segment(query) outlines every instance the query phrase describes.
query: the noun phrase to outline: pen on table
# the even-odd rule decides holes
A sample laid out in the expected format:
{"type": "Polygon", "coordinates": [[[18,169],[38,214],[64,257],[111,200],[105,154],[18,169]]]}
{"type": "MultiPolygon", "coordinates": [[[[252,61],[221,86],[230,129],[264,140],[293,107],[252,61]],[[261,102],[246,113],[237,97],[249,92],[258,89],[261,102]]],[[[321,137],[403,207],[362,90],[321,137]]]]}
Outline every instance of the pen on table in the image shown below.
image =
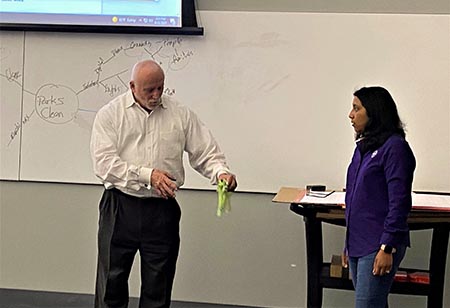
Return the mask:
{"type": "Polygon", "coordinates": [[[322,198],[325,198],[329,196],[336,191],[334,190],[330,192],[319,192],[311,191],[307,193],[307,196],[322,198]]]}

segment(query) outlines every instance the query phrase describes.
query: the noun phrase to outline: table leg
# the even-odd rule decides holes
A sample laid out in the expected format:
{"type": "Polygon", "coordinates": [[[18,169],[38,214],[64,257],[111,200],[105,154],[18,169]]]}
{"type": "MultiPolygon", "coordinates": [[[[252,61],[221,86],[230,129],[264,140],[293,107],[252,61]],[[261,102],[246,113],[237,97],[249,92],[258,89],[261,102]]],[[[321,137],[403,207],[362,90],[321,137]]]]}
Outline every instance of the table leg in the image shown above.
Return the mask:
{"type": "Polygon", "coordinates": [[[430,273],[430,293],[427,302],[427,307],[434,308],[443,307],[443,298],[445,277],[447,249],[448,249],[449,233],[450,229],[449,224],[442,224],[433,228],[429,267],[430,273]]]}
{"type": "Polygon", "coordinates": [[[322,307],[322,303],[323,289],[320,283],[320,279],[323,262],[322,228],[320,220],[316,219],[315,213],[313,213],[304,217],[306,235],[307,265],[307,308],[318,308],[322,307]]]}

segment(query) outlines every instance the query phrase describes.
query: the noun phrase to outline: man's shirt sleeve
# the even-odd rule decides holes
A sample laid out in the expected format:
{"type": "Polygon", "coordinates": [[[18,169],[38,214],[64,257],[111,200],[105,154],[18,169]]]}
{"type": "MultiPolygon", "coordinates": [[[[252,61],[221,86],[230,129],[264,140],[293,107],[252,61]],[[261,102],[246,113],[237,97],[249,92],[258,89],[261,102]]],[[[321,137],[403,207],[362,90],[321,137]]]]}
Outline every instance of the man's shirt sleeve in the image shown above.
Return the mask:
{"type": "Polygon", "coordinates": [[[217,178],[219,174],[226,173],[231,173],[226,163],[225,156],[209,129],[203,124],[194,112],[187,110],[186,144],[185,149],[188,154],[190,164],[194,169],[207,178],[209,178],[212,184],[217,184],[217,178]]]}

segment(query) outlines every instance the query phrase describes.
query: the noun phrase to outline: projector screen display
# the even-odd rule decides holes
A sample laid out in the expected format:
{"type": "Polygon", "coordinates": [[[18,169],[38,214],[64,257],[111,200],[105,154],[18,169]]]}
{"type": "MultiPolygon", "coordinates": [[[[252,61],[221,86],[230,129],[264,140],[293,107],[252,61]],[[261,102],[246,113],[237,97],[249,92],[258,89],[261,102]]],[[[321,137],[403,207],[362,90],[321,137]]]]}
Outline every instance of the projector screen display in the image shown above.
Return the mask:
{"type": "Polygon", "coordinates": [[[3,24],[25,24],[38,25],[42,24],[49,25],[68,25],[91,26],[107,26],[118,27],[122,26],[133,27],[182,27],[182,0],[63,0],[0,0],[0,22],[3,24]]]}

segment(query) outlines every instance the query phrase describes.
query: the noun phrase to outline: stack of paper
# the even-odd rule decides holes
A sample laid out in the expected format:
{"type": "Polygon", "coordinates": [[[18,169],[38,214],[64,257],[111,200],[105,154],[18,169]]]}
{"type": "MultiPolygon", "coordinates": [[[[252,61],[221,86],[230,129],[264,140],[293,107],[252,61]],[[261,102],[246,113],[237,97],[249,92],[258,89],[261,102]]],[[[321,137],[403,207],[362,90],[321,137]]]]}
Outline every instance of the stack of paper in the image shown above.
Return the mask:
{"type": "Polygon", "coordinates": [[[304,196],[300,201],[300,203],[311,204],[327,204],[340,205],[344,205],[345,203],[345,192],[333,192],[330,194],[324,197],[319,197],[315,194],[318,192],[314,192],[314,194],[309,193],[304,196]]]}

